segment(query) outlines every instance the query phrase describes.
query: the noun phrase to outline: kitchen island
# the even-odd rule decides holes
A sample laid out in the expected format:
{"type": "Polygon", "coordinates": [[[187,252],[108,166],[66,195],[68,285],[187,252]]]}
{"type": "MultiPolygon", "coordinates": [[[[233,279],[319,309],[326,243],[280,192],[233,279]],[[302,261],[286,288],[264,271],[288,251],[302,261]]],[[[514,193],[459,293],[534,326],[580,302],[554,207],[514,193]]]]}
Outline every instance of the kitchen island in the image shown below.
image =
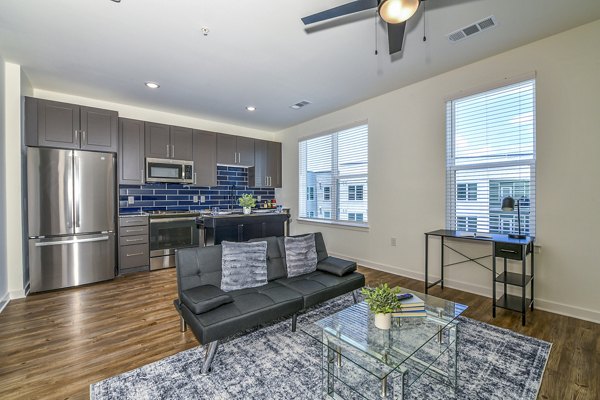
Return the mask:
{"type": "Polygon", "coordinates": [[[242,242],[252,239],[273,236],[283,236],[289,234],[289,224],[290,216],[286,209],[281,213],[263,210],[249,214],[235,213],[221,213],[217,215],[207,214],[200,215],[196,220],[198,228],[201,232],[202,239],[205,246],[217,245],[224,241],[242,242]]]}

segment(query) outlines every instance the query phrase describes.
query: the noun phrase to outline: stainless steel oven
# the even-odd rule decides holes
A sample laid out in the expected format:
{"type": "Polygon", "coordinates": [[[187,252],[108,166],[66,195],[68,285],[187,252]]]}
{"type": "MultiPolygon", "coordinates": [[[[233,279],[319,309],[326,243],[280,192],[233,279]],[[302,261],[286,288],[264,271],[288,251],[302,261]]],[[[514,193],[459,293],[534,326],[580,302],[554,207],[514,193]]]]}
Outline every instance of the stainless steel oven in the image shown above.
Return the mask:
{"type": "Polygon", "coordinates": [[[155,211],[150,213],[150,269],[154,270],[171,267],[175,267],[175,251],[178,249],[192,247],[198,247],[200,242],[199,237],[199,231],[196,224],[196,218],[199,214],[198,212],[180,211],[155,211]]]}

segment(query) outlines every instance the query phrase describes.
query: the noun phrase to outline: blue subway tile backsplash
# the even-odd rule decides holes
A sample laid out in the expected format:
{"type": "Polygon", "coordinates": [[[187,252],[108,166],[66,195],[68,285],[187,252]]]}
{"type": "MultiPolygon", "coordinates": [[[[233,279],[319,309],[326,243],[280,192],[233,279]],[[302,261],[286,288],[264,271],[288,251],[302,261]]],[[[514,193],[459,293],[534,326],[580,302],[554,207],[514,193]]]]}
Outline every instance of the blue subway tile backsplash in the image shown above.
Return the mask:
{"type": "Polygon", "coordinates": [[[248,187],[248,174],[246,168],[239,167],[217,166],[217,186],[195,188],[180,184],[162,183],[155,183],[143,185],[119,185],[119,203],[120,213],[156,210],[184,210],[201,211],[216,206],[222,209],[230,209],[239,208],[236,201],[242,194],[247,193],[251,194],[255,197],[261,195],[261,202],[269,201],[275,198],[274,188],[254,188],[248,187]],[[127,204],[130,196],[134,198],[134,204],[127,204]],[[193,202],[193,196],[198,196],[198,203],[193,202]],[[201,196],[205,197],[203,202],[199,201],[201,196]]]}

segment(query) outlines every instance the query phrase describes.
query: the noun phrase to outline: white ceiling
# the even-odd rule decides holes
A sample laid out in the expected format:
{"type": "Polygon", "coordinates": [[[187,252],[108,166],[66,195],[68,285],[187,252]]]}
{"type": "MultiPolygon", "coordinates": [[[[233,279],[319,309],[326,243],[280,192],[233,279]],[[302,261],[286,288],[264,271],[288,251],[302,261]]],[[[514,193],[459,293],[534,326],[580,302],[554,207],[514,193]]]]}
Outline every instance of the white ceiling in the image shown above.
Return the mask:
{"type": "Polygon", "coordinates": [[[67,93],[272,131],[276,131],[481,59],[600,18],[600,0],[428,0],[425,4],[427,41],[423,42],[423,6],[409,22],[404,50],[400,57],[389,57],[384,25],[376,26],[375,10],[340,20],[334,26],[307,33],[299,18],[347,2],[343,0],[304,1],[294,0],[231,1],[205,0],[123,0],[119,3],[108,0],[1,0],[0,5],[0,55],[7,61],[21,64],[35,88],[67,93]],[[499,26],[457,43],[450,43],[445,35],[491,15],[495,16],[499,26]],[[307,99],[313,103],[300,110],[291,110],[288,105],[307,99]],[[149,80],[160,82],[161,89],[151,91],[142,84],[149,80]],[[256,105],[257,111],[250,113],[245,110],[246,105],[256,105]],[[203,36],[201,29],[204,25],[210,29],[209,36],[203,36]],[[379,55],[374,55],[377,28],[379,55]]]}

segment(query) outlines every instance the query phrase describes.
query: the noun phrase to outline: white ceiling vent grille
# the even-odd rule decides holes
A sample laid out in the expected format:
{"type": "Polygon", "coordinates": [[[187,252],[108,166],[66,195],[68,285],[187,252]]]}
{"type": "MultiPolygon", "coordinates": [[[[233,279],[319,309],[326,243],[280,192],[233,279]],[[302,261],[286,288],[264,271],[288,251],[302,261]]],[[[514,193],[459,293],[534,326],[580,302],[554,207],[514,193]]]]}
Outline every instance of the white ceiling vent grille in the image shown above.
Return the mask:
{"type": "Polygon", "coordinates": [[[490,16],[482,20],[453,32],[447,35],[448,39],[452,42],[456,42],[478,33],[482,31],[497,26],[496,20],[494,16],[490,16]]]}
{"type": "Polygon", "coordinates": [[[295,109],[299,109],[307,105],[311,104],[311,102],[304,100],[290,106],[290,108],[295,109]]]}

